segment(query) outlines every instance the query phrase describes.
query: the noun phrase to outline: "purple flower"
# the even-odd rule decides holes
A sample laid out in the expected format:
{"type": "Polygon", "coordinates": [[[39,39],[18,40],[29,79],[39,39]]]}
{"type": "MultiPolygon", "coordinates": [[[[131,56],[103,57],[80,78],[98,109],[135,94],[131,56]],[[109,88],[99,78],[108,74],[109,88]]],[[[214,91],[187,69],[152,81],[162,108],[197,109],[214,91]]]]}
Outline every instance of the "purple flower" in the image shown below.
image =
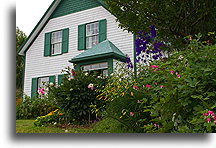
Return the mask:
{"type": "Polygon", "coordinates": [[[150,27],[150,34],[151,38],[155,38],[156,36],[156,32],[155,27],[156,26],[152,25],[150,27]]]}
{"type": "Polygon", "coordinates": [[[133,65],[129,56],[127,54],[126,56],[126,62],[128,66],[128,70],[130,67],[132,70],[133,66],[133,65]]]}

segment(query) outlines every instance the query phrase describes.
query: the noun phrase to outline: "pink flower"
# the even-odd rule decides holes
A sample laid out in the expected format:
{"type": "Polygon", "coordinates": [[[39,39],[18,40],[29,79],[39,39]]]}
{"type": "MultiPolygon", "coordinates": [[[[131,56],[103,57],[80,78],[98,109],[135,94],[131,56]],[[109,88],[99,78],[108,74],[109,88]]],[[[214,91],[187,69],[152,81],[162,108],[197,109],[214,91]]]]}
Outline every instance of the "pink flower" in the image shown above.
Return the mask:
{"type": "Polygon", "coordinates": [[[132,112],[129,113],[131,117],[132,116],[135,114],[132,112]]]}
{"type": "Polygon", "coordinates": [[[157,65],[154,65],[150,66],[150,68],[158,68],[158,66],[157,65]]]}
{"type": "Polygon", "coordinates": [[[212,111],[208,111],[208,114],[212,115],[214,112],[212,111]]]}
{"type": "Polygon", "coordinates": [[[154,71],[158,71],[158,69],[154,69],[154,71]]]}
{"type": "Polygon", "coordinates": [[[146,83],[146,87],[150,88],[151,86],[147,84],[146,83]]]}
{"type": "Polygon", "coordinates": [[[177,75],[178,78],[182,77],[180,76],[182,75],[177,75]]]}
{"type": "Polygon", "coordinates": [[[216,117],[213,117],[214,121],[216,121],[216,117]]]}
{"type": "Polygon", "coordinates": [[[174,71],[168,71],[172,74],[174,74],[174,71]]]}
{"type": "Polygon", "coordinates": [[[44,88],[38,88],[38,94],[40,95],[44,95],[45,93],[44,92],[44,88]]]}
{"type": "Polygon", "coordinates": [[[160,88],[163,88],[164,86],[165,85],[161,85],[160,88]]]}
{"type": "Polygon", "coordinates": [[[211,120],[210,118],[209,118],[206,119],[209,124],[211,120]]]}
{"type": "Polygon", "coordinates": [[[189,40],[192,40],[193,37],[191,36],[190,35],[189,40]]]}
{"type": "Polygon", "coordinates": [[[208,114],[207,113],[203,113],[203,116],[208,116],[208,114]]]}
{"type": "Polygon", "coordinates": [[[154,127],[157,127],[157,124],[154,124],[154,127]]]}
{"type": "Polygon", "coordinates": [[[94,86],[91,82],[88,86],[89,89],[93,90],[94,88],[94,86]]]}
{"type": "Polygon", "coordinates": [[[133,86],[134,89],[138,90],[139,88],[137,86],[133,86]]]}

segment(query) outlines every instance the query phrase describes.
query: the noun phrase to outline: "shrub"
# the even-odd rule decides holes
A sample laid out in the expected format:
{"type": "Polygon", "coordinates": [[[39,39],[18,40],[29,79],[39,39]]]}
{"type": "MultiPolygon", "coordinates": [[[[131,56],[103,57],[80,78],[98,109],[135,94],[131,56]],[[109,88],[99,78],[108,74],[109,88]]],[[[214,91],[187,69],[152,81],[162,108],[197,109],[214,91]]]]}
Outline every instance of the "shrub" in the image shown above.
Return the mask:
{"type": "Polygon", "coordinates": [[[137,69],[138,69],[137,75],[132,75],[128,75],[128,71],[124,73],[124,69],[120,69],[121,72],[117,72],[114,76],[109,78],[108,83],[99,96],[109,102],[108,109],[109,116],[113,117],[121,122],[126,126],[133,129],[136,132],[206,132],[216,132],[215,129],[216,125],[214,116],[208,117],[202,115],[208,111],[216,112],[215,95],[216,81],[215,77],[216,71],[216,50],[215,45],[205,45],[199,42],[200,37],[197,36],[198,39],[192,39],[186,50],[174,53],[169,58],[165,58],[161,60],[152,62],[149,66],[140,65],[137,69]]]}
{"type": "Polygon", "coordinates": [[[48,98],[42,98],[44,99],[39,98],[35,98],[35,100],[33,100],[27,96],[22,99],[18,101],[17,100],[16,107],[16,119],[29,119],[36,118],[36,117],[45,115],[51,111],[57,108],[53,100],[48,98]]]}
{"type": "Polygon", "coordinates": [[[68,122],[72,122],[75,121],[80,123],[85,123],[88,121],[92,120],[96,120],[96,114],[90,113],[93,108],[93,107],[98,109],[99,107],[101,110],[103,105],[104,107],[104,102],[103,100],[99,100],[95,97],[99,94],[95,91],[95,89],[103,87],[106,81],[106,78],[99,77],[93,74],[89,74],[88,72],[84,73],[84,72],[75,72],[69,68],[68,68],[63,71],[68,73],[67,74],[63,79],[63,83],[62,81],[61,85],[55,87],[51,87],[49,91],[49,97],[55,99],[60,109],[63,110],[66,115],[68,119],[68,122]]]}

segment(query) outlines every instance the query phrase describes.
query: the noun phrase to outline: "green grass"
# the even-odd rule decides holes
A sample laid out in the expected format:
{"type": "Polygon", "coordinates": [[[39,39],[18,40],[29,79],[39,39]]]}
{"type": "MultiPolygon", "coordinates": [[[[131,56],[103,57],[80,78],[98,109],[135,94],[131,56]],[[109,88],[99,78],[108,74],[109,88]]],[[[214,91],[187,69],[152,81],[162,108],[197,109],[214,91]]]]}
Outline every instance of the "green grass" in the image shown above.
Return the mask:
{"type": "Polygon", "coordinates": [[[127,129],[124,129],[121,123],[111,118],[106,118],[96,123],[90,127],[71,128],[67,128],[49,127],[36,127],[34,124],[34,120],[16,120],[16,133],[126,133],[128,132],[127,129]]]}

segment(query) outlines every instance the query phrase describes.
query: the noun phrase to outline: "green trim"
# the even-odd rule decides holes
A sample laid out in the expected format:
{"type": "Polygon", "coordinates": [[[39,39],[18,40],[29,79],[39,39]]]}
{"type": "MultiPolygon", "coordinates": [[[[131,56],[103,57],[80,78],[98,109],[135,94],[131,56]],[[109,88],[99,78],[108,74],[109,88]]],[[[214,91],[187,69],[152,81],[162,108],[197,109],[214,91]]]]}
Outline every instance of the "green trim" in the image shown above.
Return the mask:
{"type": "Polygon", "coordinates": [[[69,28],[65,28],[67,29],[62,29],[62,47],[61,52],[64,53],[68,53],[69,43],[69,28]]]}
{"type": "Polygon", "coordinates": [[[113,71],[113,58],[109,58],[107,59],[98,59],[90,61],[81,62],[77,64],[76,65],[76,70],[79,71],[81,70],[81,66],[86,65],[100,63],[107,62],[108,64],[108,73],[109,77],[110,75],[113,71]]]}
{"type": "Polygon", "coordinates": [[[83,25],[79,25],[78,28],[78,50],[85,50],[86,48],[86,24],[81,24],[83,25]]]}
{"type": "Polygon", "coordinates": [[[37,95],[37,90],[38,82],[38,78],[32,78],[31,85],[31,98],[34,99],[37,95]]]}
{"type": "Polygon", "coordinates": [[[47,57],[45,56],[50,56],[51,54],[51,44],[52,32],[48,32],[50,33],[45,33],[44,42],[44,56],[47,57]]]}
{"type": "Polygon", "coordinates": [[[134,71],[135,77],[137,75],[137,71],[136,60],[136,35],[134,33],[133,37],[134,49],[134,71]]]}
{"type": "Polygon", "coordinates": [[[99,22],[99,40],[98,38],[99,42],[99,43],[107,39],[107,20],[105,19],[101,20],[99,22]]]}
{"type": "Polygon", "coordinates": [[[50,82],[55,83],[55,75],[53,76],[49,76],[49,83],[52,83],[50,82]]]}
{"type": "Polygon", "coordinates": [[[63,77],[64,79],[65,74],[62,74],[58,75],[58,85],[60,85],[63,81],[63,77]]]}

